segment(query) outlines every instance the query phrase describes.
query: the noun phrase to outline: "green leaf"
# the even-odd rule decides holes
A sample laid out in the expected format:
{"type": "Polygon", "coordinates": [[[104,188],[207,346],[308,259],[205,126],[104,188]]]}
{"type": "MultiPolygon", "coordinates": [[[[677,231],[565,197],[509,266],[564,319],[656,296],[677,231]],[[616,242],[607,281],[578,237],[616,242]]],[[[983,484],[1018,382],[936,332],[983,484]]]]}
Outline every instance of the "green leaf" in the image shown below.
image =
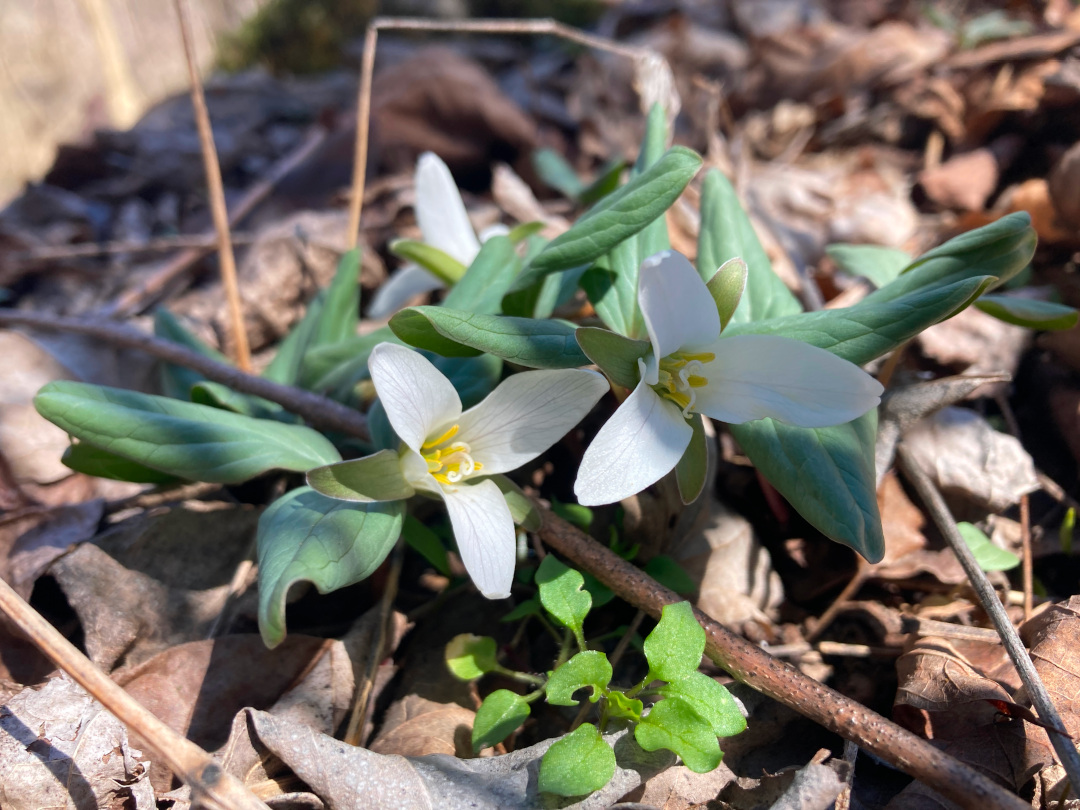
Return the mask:
{"type": "Polygon", "coordinates": [[[1024,212],[1018,212],[1004,217],[986,226],[960,235],[919,257],[894,281],[870,294],[862,303],[878,303],[892,300],[929,286],[944,285],[975,277],[995,276],[995,286],[1005,283],[1029,265],[1038,238],[1030,223],[1030,216],[1024,212]]]}
{"type": "Polygon", "coordinates": [[[1069,507],[1065,515],[1059,528],[1059,539],[1062,549],[1066,555],[1072,556],[1073,539],[1076,521],[1076,511],[1074,507],[1069,507]]]}
{"type": "Polygon", "coordinates": [[[421,241],[400,239],[392,241],[389,245],[390,252],[416,264],[430,272],[449,286],[455,284],[463,278],[467,270],[463,264],[440,249],[421,241]]]}
{"type": "Polygon", "coordinates": [[[292,491],[273,503],[260,517],[257,538],[259,590],[259,627],[265,644],[272,649],[285,638],[285,604],[290,585],[302,580],[312,582],[320,592],[325,594],[365,579],[378,567],[389,553],[400,534],[404,510],[401,503],[361,504],[329,499],[304,486],[292,491]]]}
{"type": "Polygon", "coordinates": [[[567,231],[552,241],[532,262],[532,269],[542,272],[564,270],[591,262],[608,252],[622,241],[639,232],[663,214],[674,202],[701,166],[701,157],[685,147],[676,146],[670,149],[650,168],[607,197],[581,218],[567,231]]]}
{"type": "Polygon", "coordinates": [[[402,537],[406,544],[423,556],[439,573],[448,578],[453,576],[449,563],[446,548],[439,536],[425,525],[411,515],[406,515],[402,529],[402,537]]]}
{"type": "Polygon", "coordinates": [[[191,387],[190,396],[192,402],[230,411],[254,418],[265,419],[273,419],[278,421],[295,423],[297,419],[294,415],[288,412],[279,404],[259,397],[238,392],[225,385],[204,379],[191,387]]]}
{"type": "MultiPolygon", "coordinates": [[[[650,109],[646,123],[646,130],[637,161],[631,174],[631,179],[642,175],[662,158],[669,141],[669,132],[666,112],[661,104],[655,102],[650,109]]],[[[646,257],[670,248],[666,217],[658,217],[639,233],[635,239],[637,243],[637,264],[646,257]]],[[[635,266],[633,283],[636,291],[637,279],[637,271],[635,266]]]]}
{"type": "Polygon", "coordinates": [[[1021,559],[1016,555],[995,545],[982,531],[972,524],[967,522],[957,523],[957,528],[981,569],[986,572],[1010,570],[1020,565],[1021,559]]]}
{"type": "Polygon", "coordinates": [[[745,289],[748,272],[747,264],[739,256],[726,261],[707,282],[706,286],[713,298],[717,308],[721,323],[721,329],[726,328],[737,308],[745,289]]]}
{"type": "Polygon", "coordinates": [[[851,307],[804,313],[799,315],[732,325],[724,333],[724,337],[739,334],[774,334],[799,340],[829,351],[858,365],[862,365],[890,351],[921,332],[927,327],[947,318],[970,305],[992,281],[992,277],[973,277],[948,284],[921,289],[899,298],[886,301],[872,301],[868,298],[851,307]]]}
{"type": "Polygon", "coordinates": [[[717,737],[707,721],[700,716],[692,705],[678,698],[666,698],[653,706],[651,710],[635,728],[635,739],[645,751],[654,751],[662,748],[672,751],[682,758],[684,764],[696,773],[705,773],[717,768],[722,758],[717,737]]]}
{"type": "Polygon", "coordinates": [[[319,328],[326,299],[326,291],[319,291],[309,302],[304,316],[280,343],[276,353],[261,375],[265,378],[286,385],[295,385],[301,382],[305,358],[311,349],[319,328]]]}
{"type": "Polygon", "coordinates": [[[542,182],[551,188],[558,191],[571,200],[576,200],[586,187],[568,161],[560,153],[548,148],[542,148],[534,151],[531,157],[533,167],[542,182]]]}
{"type": "Polygon", "coordinates": [[[676,478],[681,500],[684,505],[692,504],[700,495],[706,481],[708,464],[708,447],[701,414],[692,414],[687,421],[693,431],[689,445],[676,466],[676,478]]]}
{"type": "Polygon", "coordinates": [[[640,721],[644,707],[642,700],[628,698],[623,692],[612,690],[607,696],[608,703],[607,714],[609,718],[626,718],[636,723],[640,721]]]}
{"type": "Polygon", "coordinates": [[[307,472],[307,484],[321,494],[328,497],[360,502],[375,502],[401,500],[406,499],[415,494],[414,488],[404,477],[401,470],[400,455],[392,450],[382,450],[369,456],[319,467],[307,472]]]}
{"type": "Polygon", "coordinates": [[[799,302],[773,270],[768,256],[757,237],[749,218],[743,209],[737,194],[725,176],[713,168],[706,175],[701,194],[701,220],[698,243],[697,268],[703,279],[708,282],[723,264],[733,258],[743,258],[748,268],[745,290],[731,320],[733,324],[786,316],[802,312],[799,302]]]}
{"type": "Polygon", "coordinates": [[[616,759],[614,751],[603,739],[596,727],[590,724],[584,724],[551,745],[543,757],[539,771],[538,786],[541,791],[561,796],[575,796],[587,794],[604,787],[615,773],[616,759]]]}
{"type": "Polygon", "coordinates": [[[477,753],[485,748],[498,744],[523,724],[530,714],[530,708],[527,702],[519,695],[504,688],[487,695],[476,714],[472,732],[473,751],[477,753]]]}
{"type": "Polygon", "coordinates": [[[592,599],[588,592],[582,591],[584,581],[582,575],[577,571],[569,568],[549,553],[538,568],[535,579],[539,589],[539,597],[544,607],[558,622],[578,635],[582,632],[583,622],[591,607],[592,599]]]}
{"type": "Polygon", "coordinates": [[[912,259],[906,252],[893,248],[874,245],[852,244],[829,244],[825,251],[841,269],[851,275],[864,277],[879,288],[894,281],[911,263],[912,259]]]}
{"type": "Polygon", "coordinates": [[[445,647],[444,655],[447,666],[452,675],[461,680],[466,681],[474,680],[498,668],[496,657],[496,642],[494,638],[466,633],[455,636],[445,647]]]}
{"type": "Polygon", "coordinates": [[[542,521],[541,515],[533,502],[518,485],[505,475],[494,475],[489,478],[496,483],[503,495],[515,524],[531,532],[539,531],[542,521]]]}
{"type": "Polygon", "coordinates": [[[583,205],[591,205],[613,193],[619,186],[621,175],[627,164],[621,159],[616,158],[611,160],[601,167],[593,181],[578,194],[578,202],[583,205]]]}
{"type": "Polygon", "coordinates": [[[340,460],[340,454],[326,438],[308,427],[256,419],[210,407],[123,390],[56,380],[40,390],[34,402],[38,412],[73,436],[148,467],[186,479],[216,483],[240,483],[273,469],[303,471],[340,460]]]}
{"type": "Polygon", "coordinates": [[[664,685],[658,692],[666,698],[678,698],[690,705],[710,726],[714,735],[723,737],[737,735],[746,729],[747,723],[733,697],[724,686],[705,674],[695,671],[687,678],[664,685]]]}
{"type": "Polygon", "coordinates": [[[554,513],[565,520],[583,530],[588,531],[594,518],[593,510],[588,507],[572,503],[563,503],[553,497],[551,503],[551,508],[554,513]]]}
{"type": "Polygon", "coordinates": [[[606,329],[595,327],[579,327],[575,333],[577,342],[588,359],[594,363],[616,384],[632,390],[636,387],[640,379],[640,375],[637,361],[645,356],[652,349],[648,341],[631,339],[606,329]]]}
{"type": "Polygon", "coordinates": [[[663,607],[660,621],[645,640],[644,649],[649,665],[649,680],[673,681],[688,677],[699,668],[705,645],[705,632],[695,618],[690,602],[668,604],[663,607]]]}
{"type": "Polygon", "coordinates": [[[589,701],[595,703],[602,697],[607,688],[613,674],[611,665],[604,652],[588,650],[580,652],[557,668],[552,674],[546,686],[547,702],[552,705],[569,706],[578,706],[578,701],[573,699],[574,692],[587,686],[593,687],[589,701]]]}
{"type": "Polygon", "coordinates": [[[68,447],[61,458],[61,462],[73,470],[89,475],[108,479],[150,484],[166,484],[176,482],[176,477],[137,463],[86,442],[79,442],[68,447]]]}
{"type": "Polygon", "coordinates": [[[519,224],[508,231],[507,237],[512,243],[516,245],[524,241],[537,234],[544,229],[546,223],[539,221],[533,221],[519,224]]]}
{"type": "Polygon", "coordinates": [[[316,346],[333,344],[349,338],[355,335],[359,324],[360,294],[360,252],[358,248],[354,248],[341,255],[334,277],[326,291],[325,299],[318,327],[314,336],[312,345],[316,346]]]}
{"type": "MultiPolygon", "coordinates": [[[[225,365],[233,365],[230,360],[190,331],[167,309],[159,308],[154,312],[154,334],[158,337],[169,340],[225,365]]],[[[193,385],[205,379],[200,373],[174,364],[162,363],[161,370],[162,391],[170,398],[188,400],[193,385]]]]}
{"type": "Polygon", "coordinates": [[[977,308],[1007,323],[1039,330],[1066,330],[1075,327],[1080,316],[1077,310],[1062,304],[1003,294],[989,294],[981,297],[974,303],[977,308]]]}
{"type": "Polygon", "coordinates": [[[479,314],[495,314],[500,311],[502,299],[510,289],[521,268],[521,261],[516,252],[514,244],[505,236],[494,236],[486,241],[461,280],[454,285],[442,303],[448,309],[463,310],[479,314]]]}
{"type": "Polygon", "coordinates": [[[662,585],[679,594],[692,594],[697,590],[697,586],[682,566],[671,557],[666,555],[658,555],[651,558],[644,566],[642,570],[662,585]]]}
{"type": "Polygon", "coordinates": [[[852,548],[872,563],[880,560],[884,553],[884,541],[877,502],[874,452],[877,422],[876,409],[849,423],[827,428],[800,428],[765,419],[729,426],[733,435],[761,473],[806,520],[827,536],[852,548]]]}
{"type": "Polygon", "coordinates": [[[448,356],[474,356],[485,351],[524,367],[556,369],[580,367],[589,363],[589,358],[581,351],[575,338],[575,326],[562,321],[493,315],[485,315],[433,306],[408,307],[395,314],[388,323],[396,335],[410,345],[448,356]]]}
{"type": "Polygon", "coordinates": [[[356,336],[340,342],[310,349],[304,354],[299,381],[302,387],[315,391],[333,391],[336,397],[368,375],[367,364],[371,351],[381,342],[402,343],[389,328],[385,326],[363,336],[356,336]]]}
{"type": "Polygon", "coordinates": [[[527,617],[541,614],[541,607],[539,601],[535,598],[531,598],[519,604],[500,619],[501,622],[509,623],[523,619],[527,617]]]}

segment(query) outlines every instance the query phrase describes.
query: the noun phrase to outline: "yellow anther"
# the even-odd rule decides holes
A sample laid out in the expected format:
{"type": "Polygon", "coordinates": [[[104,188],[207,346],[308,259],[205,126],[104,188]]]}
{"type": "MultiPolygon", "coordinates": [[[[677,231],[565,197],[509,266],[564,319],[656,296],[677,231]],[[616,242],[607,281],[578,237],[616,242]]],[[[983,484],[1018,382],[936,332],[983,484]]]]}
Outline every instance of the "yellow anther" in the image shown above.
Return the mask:
{"type": "Polygon", "coordinates": [[[708,378],[703,376],[704,364],[716,359],[713,353],[688,353],[676,352],[661,359],[659,363],[657,384],[652,387],[659,395],[677,404],[687,418],[692,411],[696,397],[694,390],[708,385],[708,378]]]}
{"type": "Polygon", "coordinates": [[[426,441],[422,446],[422,450],[425,450],[439,446],[450,439],[457,434],[460,428],[458,424],[455,424],[437,438],[426,441]]]}
{"type": "Polygon", "coordinates": [[[424,443],[421,448],[421,454],[427,465],[428,472],[440,483],[449,486],[458,483],[482,469],[482,464],[474,461],[468,443],[460,441],[447,444],[459,432],[459,425],[455,424],[441,435],[424,443]]]}
{"type": "Polygon", "coordinates": [[[686,380],[690,386],[694,388],[700,388],[706,386],[708,382],[706,378],[696,375],[689,375],[686,380]]]}

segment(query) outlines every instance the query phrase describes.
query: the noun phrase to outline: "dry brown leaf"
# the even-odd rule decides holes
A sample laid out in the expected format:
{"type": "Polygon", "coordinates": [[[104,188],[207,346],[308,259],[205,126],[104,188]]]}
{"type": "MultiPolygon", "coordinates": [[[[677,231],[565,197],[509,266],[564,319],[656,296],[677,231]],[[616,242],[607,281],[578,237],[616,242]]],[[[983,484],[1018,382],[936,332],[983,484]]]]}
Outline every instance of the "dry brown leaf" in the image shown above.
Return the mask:
{"type": "MultiPolygon", "coordinates": [[[[208,750],[216,749],[226,741],[231,718],[244,707],[269,708],[319,664],[321,658],[331,654],[338,642],[293,634],[272,651],[267,649],[258,635],[232,635],[213,640],[193,642],[172,647],[139,665],[116,672],[113,678],[132,696],[172,728],[208,750]]],[[[155,763],[151,776],[159,793],[170,788],[171,774],[166,766],[155,763]]],[[[340,688],[330,688],[329,701],[340,700],[340,688]]]]}
{"type": "Polygon", "coordinates": [[[1049,194],[1056,214],[1062,224],[1074,230],[1080,230],[1080,196],[1076,192],[1080,185],[1080,141],[1068,149],[1052,168],[1047,181],[1049,194]]]}
{"type": "Polygon", "coordinates": [[[877,497],[883,533],[885,541],[885,555],[876,567],[875,572],[889,568],[912,553],[924,549],[926,545],[926,537],[921,531],[926,522],[921,510],[911,502],[894,472],[890,471],[883,479],[878,489],[877,497]]]}
{"type": "Polygon", "coordinates": [[[776,610],[784,598],[783,584],[773,568],[770,554],[761,544],[749,521],[721,503],[713,501],[710,505],[705,525],[681,547],[677,559],[691,577],[700,582],[697,607],[726,626],[738,628],[749,620],[772,624],[776,610]]]}
{"type": "Polygon", "coordinates": [[[664,810],[690,810],[707,804],[715,799],[725,787],[736,779],[735,775],[722,761],[717,768],[707,773],[696,773],[682,764],[666,769],[649,780],[643,787],[621,798],[622,802],[636,802],[641,805],[658,807],[664,810]]]}
{"type": "Polygon", "coordinates": [[[973,411],[950,406],[929,417],[906,433],[904,443],[914,460],[935,482],[940,489],[963,496],[993,512],[1000,512],[1018,503],[1021,496],[1037,490],[1040,486],[1031,457],[1016,438],[993,429],[986,420],[973,411]]]}
{"type": "Polygon", "coordinates": [[[956,315],[921,332],[917,339],[923,352],[938,363],[959,368],[970,374],[1005,372],[1011,375],[1015,374],[1022,354],[1030,344],[1032,337],[1031,330],[1005,323],[973,307],[969,307],[956,315]]]}
{"type": "Polygon", "coordinates": [[[512,163],[537,146],[537,125],[511,101],[479,64],[449,49],[432,47],[419,50],[407,60],[379,72],[372,86],[372,151],[384,168],[391,171],[411,170],[420,152],[431,151],[439,155],[456,175],[486,175],[493,160],[505,160],[512,163]]]}
{"type": "Polygon", "coordinates": [[[36,515],[41,521],[18,537],[12,545],[5,566],[7,570],[5,578],[23,598],[29,600],[35,582],[54,560],[78,544],[91,539],[96,534],[104,512],[104,500],[92,499],[81,503],[66,505],[44,510],[36,515]]]}
{"type": "Polygon", "coordinates": [[[154,810],[156,803],[148,775],[149,762],[142,760],[143,754],[129,743],[124,726],[66,675],[60,675],[39,689],[26,689],[8,701],[0,712],[0,803],[7,810],[40,810],[46,808],[124,807],[133,810],[154,810]]]}
{"type": "Polygon", "coordinates": [[[996,189],[1002,171],[1010,165],[1023,145],[1022,139],[1014,136],[999,139],[987,146],[956,155],[940,165],[926,169],[919,174],[919,182],[928,197],[938,205],[947,208],[978,211],[984,209],[987,201],[996,189]]]}
{"type": "Polygon", "coordinates": [[[467,758],[472,753],[471,736],[475,713],[455,704],[436,703],[415,695],[409,695],[393,704],[387,711],[382,728],[377,736],[367,747],[372,751],[383,754],[394,754],[404,756],[424,756],[430,754],[444,754],[467,758]]]}
{"type": "Polygon", "coordinates": [[[1015,186],[1005,189],[994,211],[1004,214],[1022,211],[1026,212],[1031,216],[1032,224],[1041,241],[1056,243],[1075,241],[1076,235],[1062,226],[1058,219],[1058,211],[1052,197],[1047,180],[1042,178],[1031,178],[1015,186]]]}

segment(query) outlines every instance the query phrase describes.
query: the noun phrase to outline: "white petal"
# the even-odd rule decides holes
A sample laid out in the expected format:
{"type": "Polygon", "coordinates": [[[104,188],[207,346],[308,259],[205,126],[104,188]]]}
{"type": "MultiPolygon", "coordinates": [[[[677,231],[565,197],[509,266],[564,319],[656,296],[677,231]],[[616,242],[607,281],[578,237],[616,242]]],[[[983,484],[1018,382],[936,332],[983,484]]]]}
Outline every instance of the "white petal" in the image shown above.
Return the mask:
{"type": "Polygon", "coordinates": [[[415,297],[444,287],[443,282],[427,270],[415,264],[407,264],[393,274],[375,291],[367,312],[368,318],[381,318],[389,316],[400,309],[409,301],[415,297]]]}
{"type": "Polygon", "coordinates": [[[699,348],[712,343],[720,333],[720,319],[715,303],[704,282],[688,260],[681,254],[674,251],[663,251],[644,260],[639,271],[638,298],[655,356],[661,359],[678,350],[699,348]]]}
{"type": "Polygon", "coordinates": [[[580,421],[610,388],[603,376],[593,371],[577,369],[528,371],[513,375],[503,382],[483,401],[461,415],[459,439],[469,444],[473,459],[482,464],[482,475],[506,472],[517,468],[544,452],[580,421]]]}
{"type": "Polygon", "coordinates": [[[474,583],[483,595],[492,600],[509,596],[514,572],[516,543],[513,519],[503,496],[496,484],[489,480],[477,484],[443,488],[443,498],[447,507],[456,542],[464,564],[474,583]]]}
{"type": "Polygon", "coordinates": [[[823,427],[845,423],[860,416],[879,403],[883,388],[879,382],[853,364],[827,351],[796,340],[773,335],[741,335],[718,340],[710,350],[715,353],[717,359],[705,365],[705,376],[710,380],[706,387],[698,389],[694,410],[715,419],[731,423],[737,423],[767,417],[802,427],[823,427]]]}
{"type": "Polygon", "coordinates": [[[427,152],[420,156],[415,174],[416,196],[415,210],[423,241],[442,250],[466,266],[470,265],[481,247],[472,227],[459,191],[446,164],[435,153],[427,152]]]}
{"type": "Polygon", "coordinates": [[[495,223],[482,229],[478,235],[481,244],[496,236],[504,236],[509,235],[511,229],[506,225],[502,223],[495,223]]]}
{"type": "Polygon", "coordinates": [[[437,428],[456,422],[461,413],[460,399],[452,384],[425,358],[417,352],[392,343],[380,343],[372,352],[369,361],[371,376],[390,422],[398,436],[414,451],[420,452],[421,447],[437,428]]]}
{"type": "Polygon", "coordinates": [[[675,404],[658,396],[648,385],[643,383],[636,388],[599,432],[585,453],[575,483],[575,492],[581,504],[590,506],[615,502],[641,491],[658,480],[675,467],[690,442],[692,430],[675,404]]]}

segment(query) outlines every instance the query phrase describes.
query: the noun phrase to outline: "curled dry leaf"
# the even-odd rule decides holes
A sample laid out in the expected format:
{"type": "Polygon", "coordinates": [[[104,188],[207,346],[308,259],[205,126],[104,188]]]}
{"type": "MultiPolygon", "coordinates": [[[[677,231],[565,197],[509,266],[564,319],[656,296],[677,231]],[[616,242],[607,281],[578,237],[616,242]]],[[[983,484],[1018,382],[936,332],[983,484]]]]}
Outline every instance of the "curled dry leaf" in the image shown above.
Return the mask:
{"type": "MultiPolygon", "coordinates": [[[[280,708],[293,726],[311,732],[310,722],[343,717],[352,693],[352,669],[340,642],[293,634],[271,652],[257,634],[227,636],[213,640],[193,642],[172,647],[141,664],[115,673],[114,678],[126,691],[169,726],[207,750],[215,750],[227,740],[230,719],[244,707],[269,708],[286,696],[280,708]],[[313,676],[326,656],[330,657],[329,667],[313,676]]],[[[155,763],[150,778],[161,793],[170,788],[172,775],[166,766],[155,763]]]]}
{"type": "Polygon", "coordinates": [[[472,753],[471,734],[475,713],[456,704],[437,703],[415,695],[409,695],[393,704],[387,711],[381,731],[367,748],[381,754],[394,754],[404,756],[424,756],[430,754],[445,754],[466,758],[472,753]]]}
{"type": "Polygon", "coordinates": [[[66,675],[59,675],[40,689],[25,689],[6,703],[0,712],[0,804],[7,810],[39,810],[43,808],[74,808],[122,806],[136,810],[154,810],[156,804],[147,769],[150,762],[141,761],[143,754],[130,745],[124,726],[66,675]]]}
{"type": "MultiPolygon", "coordinates": [[[[541,756],[557,740],[553,739],[501,756],[464,760],[444,755],[412,757],[379,754],[366,749],[348,746],[335,739],[265,713],[249,710],[250,726],[259,743],[283,761],[332,810],[345,810],[356,806],[356,796],[362,796],[368,810],[409,810],[436,807],[452,810],[536,810],[548,806],[536,787],[541,756]]],[[[615,749],[618,763],[614,777],[605,787],[580,800],[559,806],[584,810],[597,810],[607,807],[674,762],[674,755],[666,751],[644,752],[624,730],[604,737],[615,749]]]]}
{"type": "Polygon", "coordinates": [[[986,420],[971,410],[951,407],[938,412],[917,425],[906,434],[904,441],[914,459],[942,490],[964,496],[990,511],[999,512],[1018,503],[1021,496],[1039,489],[1032,458],[1016,438],[994,430],[986,420]]]}
{"type": "Polygon", "coordinates": [[[1021,356],[1030,344],[1032,337],[1031,330],[1005,323],[973,307],[969,307],[956,315],[923,331],[917,339],[924,354],[942,365],[955,367],[969,374],[991,374],[997,372],[1015,374],[1021,356]]]}
{"type": "Polygon", "coordinates": [[[715,799],[725,787],[735,781],[736,775],[722,761],[717,768],[707,773],[696,773],[682,764],[667,769],[649,779],[642,789],[640,788],[621,798],[623,802],[636,802],[640,805],[659,807],[669,810],[688,810],[706,805],[715,799]]]}

